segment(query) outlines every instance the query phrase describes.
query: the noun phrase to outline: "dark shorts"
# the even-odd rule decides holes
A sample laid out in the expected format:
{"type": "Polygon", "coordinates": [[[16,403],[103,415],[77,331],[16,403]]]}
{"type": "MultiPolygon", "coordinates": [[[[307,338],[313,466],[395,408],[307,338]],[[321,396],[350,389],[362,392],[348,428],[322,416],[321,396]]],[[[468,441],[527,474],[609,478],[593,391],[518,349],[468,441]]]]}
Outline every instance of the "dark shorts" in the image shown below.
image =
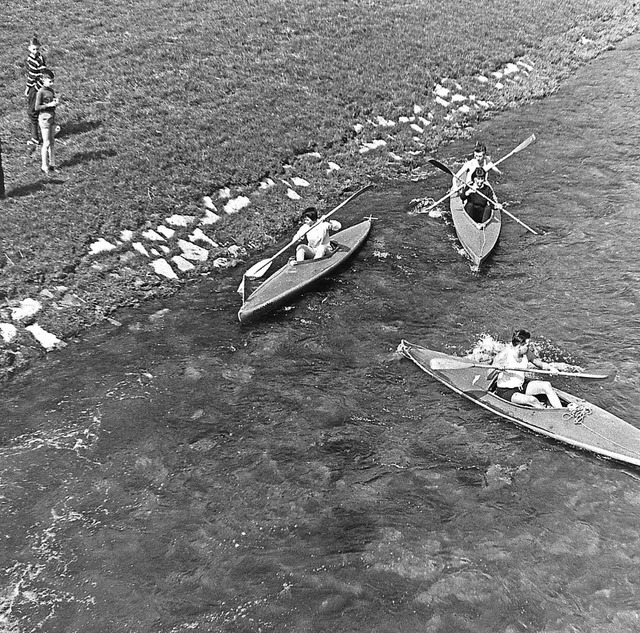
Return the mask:
{"type": "Polygon", "coordinates": [[[510,402],[511,402],[513,395],[517,393],[525,393],[529,381],[525,380],[523,384],[520,388],[504,388],[496,387],[495,391],[496,395],[510,402]]]}

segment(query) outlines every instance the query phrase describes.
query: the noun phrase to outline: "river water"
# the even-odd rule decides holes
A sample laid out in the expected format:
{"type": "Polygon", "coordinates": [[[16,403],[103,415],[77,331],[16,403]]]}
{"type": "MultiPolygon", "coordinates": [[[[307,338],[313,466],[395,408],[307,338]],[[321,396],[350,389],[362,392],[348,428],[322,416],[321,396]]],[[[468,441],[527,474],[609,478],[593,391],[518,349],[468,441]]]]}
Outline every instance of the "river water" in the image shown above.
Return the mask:
{"type": "MultiPolygon", "coordinates": [[[[442,173],[426,170],[422,181],[383,183],[354,202],[339,218],[348,225],[371,213],[377,219],[366,246],[345,270],[273,317],[247,328],[236,321],[239,277],[201,279],[167,302],[116,315],[123,326],[98,328],[4,388],[0,412],[0,631],[7,632],[157,633],[263,631],[385,633],[631,632],[640,630],[639,572],[640,473],[527,433],[454,395],[394,351],[402,338],[450,353],[465,354],[487,335],[505,341],[516,326],[531,329],[544,357],[615,375],[609,382],[558,380],[556,384],[640,426],[637,226],[640,76],[640,38],[634,37],[583,69],[553,97],[483,123],[482,136],[497,159],[534,132],[538,142],[505,162],[495,190],[510,211],[541,233],[536,237],[505,216],[501,241],[483,272],[472,272],[445,217],[408,214],[410,199],[420,196],[442,197],[448,183],[442,173]]],[[[445,147],[438,157],[452,165],[470,150],[469,142],[445,147]]]]}

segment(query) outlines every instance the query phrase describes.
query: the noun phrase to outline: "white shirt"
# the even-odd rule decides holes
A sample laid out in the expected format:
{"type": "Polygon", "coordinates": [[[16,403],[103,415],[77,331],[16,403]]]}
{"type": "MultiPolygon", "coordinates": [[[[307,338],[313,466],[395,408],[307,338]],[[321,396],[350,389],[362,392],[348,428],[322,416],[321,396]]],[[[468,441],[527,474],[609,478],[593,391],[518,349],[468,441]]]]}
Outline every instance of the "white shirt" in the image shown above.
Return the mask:
{"type": "Polygon", "coordinates": [[[495,386],[502,388],[520,388],[524,384],[525,378],[524,370],[528,367],[529,360],[526,354],[519,359],[516,349],[510,346],[497,354],[494,358],[492,364],[501,367],[513,367],[521,368],[523,371],[512,371],[508,370],[500,373],[495,386]]]}
{"type": "Polygon", "coordinates": [[[303,236],[307,237],[308,246],[317,252],[321,248],[325,253],[330,246],[330,231],[337,231],[341,229],[341,224],[335,220],[327,220],[319,223],[308,231],[308,225],[303,225],[296,234],[295,238],[298,239],[303,236]]]}

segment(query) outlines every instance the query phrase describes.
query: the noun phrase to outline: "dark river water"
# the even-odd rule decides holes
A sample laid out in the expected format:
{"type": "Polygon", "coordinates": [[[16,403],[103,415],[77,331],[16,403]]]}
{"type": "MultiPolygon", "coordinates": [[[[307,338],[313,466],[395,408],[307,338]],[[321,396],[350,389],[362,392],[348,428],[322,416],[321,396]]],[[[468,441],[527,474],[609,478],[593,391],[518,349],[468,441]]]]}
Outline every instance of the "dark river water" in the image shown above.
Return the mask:
{"type": "MultiPolygon", "coordinates": [[[[276,315],[252,326],[240,326],[236,317],[240,276],[201,278],[168,302],[116,315],[123,326],[97,329],[4,388],[0,405],[0,630],[4,632],[152,633],[207,632],[499,633],[632,632],[640,630],[640,472],[565,447],[523,431],[451,393],[395,352],[401,338],[450,353],[465,354],[487,335],[505,341],[515,327],[530,328],[545,359],[564,361],[616,376],[612,381],[557,380],[558,385],[640,426],[638,287],[640,276],[638,225],[640,141],[640,39],[635,37],[582,70],[553,97],[483,123],[482,136],[497,159],[534,132],[538,142],[505,162],[494,188],[506,207],[541,234],[535,237],[506,216],[498,249],[480,274],[471,270],[446,218],[408,214],[410,200],[419,196],[442,197],[448,183],[443,173],[428,169],[420,182],[379,183],[338,217],[347,225],[370,213],[377,219],[362,252],[342,272],[276,315]]],[[[438,157],[452,165],[470,150],[471,141],[445,147],[438,157]]]]}

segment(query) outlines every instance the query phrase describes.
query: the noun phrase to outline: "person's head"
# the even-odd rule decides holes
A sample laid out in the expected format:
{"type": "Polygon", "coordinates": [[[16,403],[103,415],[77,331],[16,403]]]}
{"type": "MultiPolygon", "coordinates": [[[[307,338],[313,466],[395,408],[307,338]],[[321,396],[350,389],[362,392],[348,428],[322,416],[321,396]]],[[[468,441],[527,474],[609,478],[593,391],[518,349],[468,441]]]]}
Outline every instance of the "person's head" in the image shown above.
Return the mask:
{"type": "Polygon", "coordinates": [[[473,181],[474,185],[478,186],[484,183],[486,174],[485,173],[484,169],[480,168],[477,168],[473,173],[473,181]]]}
{"type": "Polygon", "coordinates": [[[34,35],[31,39],[29,43],[28,48],[29,52],[34,55],[39,52],[40,48],[41,48],[41,44],[37,37],[37,36],[34,35]]]}
{"type": "Polygon", "coordinates": [[[309,207],[303,211],[300,219],[302,223],[312,224],[316,222],[318,217],[316,207],[309,207]]]}
{"type": "Polygon", "coordinates": [[[474,148],[474,158],[479,159],[483,158],[486,154],[486,147],[484,144],[477,142],[474,148]]]}
{"type": "Polygon", "coordinates": [[[46,86],[50,86],[53,85],[54,81],[54,74],[50,69],[46,68],[41,72],[42,83],[46,86]]]}
{"type": "Polygon", "coordinates": [[[531,336],[530,332],[524,329],[519,329],[514,332],[512,338],[512,346],[518,348],[525,353],[529,346],[531,336]]]}

